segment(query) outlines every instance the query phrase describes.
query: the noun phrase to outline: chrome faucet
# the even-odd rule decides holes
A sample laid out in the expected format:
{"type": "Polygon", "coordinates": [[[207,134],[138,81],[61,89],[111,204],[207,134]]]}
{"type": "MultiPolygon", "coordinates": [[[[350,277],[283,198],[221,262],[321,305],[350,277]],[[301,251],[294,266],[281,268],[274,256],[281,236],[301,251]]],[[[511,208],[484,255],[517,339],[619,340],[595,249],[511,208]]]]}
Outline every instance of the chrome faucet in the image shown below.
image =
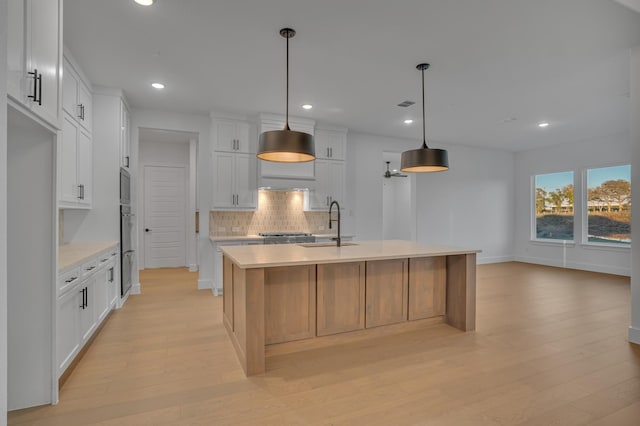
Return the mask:
{"type": "Polygon", "coordinates": [[[341,247],[341,234],[340,221],[341,223],[340,216],[340,207],[338,202],[334,200],[334,201],[331,202],[329,212],[329,229],[332,229],[332,222],[337,221],[338,226],[337,231],[337,237],[333,238],[337,243],[337,247],[341,247]],[[338,215],[337,220],[333,219],[331,215],[333,206],[335,204],[336,206],[338,215]]]}

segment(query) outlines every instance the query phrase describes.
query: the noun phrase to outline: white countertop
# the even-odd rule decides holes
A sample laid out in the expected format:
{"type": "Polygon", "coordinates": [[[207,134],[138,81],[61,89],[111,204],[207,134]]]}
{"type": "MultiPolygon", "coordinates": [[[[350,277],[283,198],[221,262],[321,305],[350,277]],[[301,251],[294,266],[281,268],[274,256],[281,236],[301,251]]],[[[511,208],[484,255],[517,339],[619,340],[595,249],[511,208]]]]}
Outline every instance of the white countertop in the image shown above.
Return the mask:
{"type": "Polygon", "coordinates": [[[82,263],[101,252],[115,247],[120,243],[116,241],[106,241],[104,242],[73,242],[60,245],[58,251],[58,270],[59,272],[82,263]]]}
{"type": "Polygon", "coordinates": [[[220,248],[226,256],[243,269],[310,264],[337,263],[356,261],[440,256],[477,253],[481,250],[439,245],[427,245],[409,241],[395,240],[386,240],[382,241],[368,241],[356,242],[352,245],[340,247],[304,247],[298,244],[234,246],[224,246],[220,248]]]}

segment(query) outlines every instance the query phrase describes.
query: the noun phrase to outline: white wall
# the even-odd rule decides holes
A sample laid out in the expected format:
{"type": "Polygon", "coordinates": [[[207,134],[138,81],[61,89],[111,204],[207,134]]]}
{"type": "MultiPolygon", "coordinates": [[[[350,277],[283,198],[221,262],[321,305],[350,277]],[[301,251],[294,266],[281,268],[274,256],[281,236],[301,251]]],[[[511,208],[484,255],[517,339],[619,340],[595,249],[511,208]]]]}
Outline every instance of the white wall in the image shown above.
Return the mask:
{"type": "Polygon", "coordinates": [[[532,175],[566,171],[574,171],[575,204],[580,205],[582,198],[582,173],[584,168],[601,167],[622,164],[629,164],[631,156],[631,142],[627,131],[610,137],[559,145],[554,147],[516,153],[516,233],[515,252],[517,260],[527,262],[624,275],[630,275],[630,250],[626,248],[601,248],[581,245],[582,225],[582,216],[576,213],[574,220],[574,232],[576,244],[564,248],[562,244],[531,242],[532,200],[532,175]]]}
{"type": "MultiPolygon", "coordinates": [[[[636,47],[631,54],[631,109],[630,114],[632,150],[632,194],[632,199],[640,200],[640,85],[640,47],[636,47]]],[[[640,250],[638,249],[640,240],[640,214],[632,214],[632,250],[631,299],[631,324],[629,330],[629,340],[640,345],[640,250]]]]}
{"type": "MultiPolygon", "coordinates": [[[[0,185],[0,426],[6,425],[7,399],[7,209],[7,190],[6,185],[0,185]]],[[[6,84],[7,78],[6,69],[7,13],[7,1],[0,1],[0,100],[0,155],[0,182],[6,182],[7,176],[7,127],[6,84]]]]}
{"type": "MultiPolygon", "coordinates": [[[[139,161],[140,167],[138,173],[138,184],[137,193],[139,194],[137,211],[140,216],[138,231],[138,236],[140,243],[138,252],[139,268],[144,268],[145,251],[144,236],[144,187],[145,183],[144,178],[144,166],[149,165],[180,166],[185,167],[185,179],[189,179],[191,174],[189,169],[190,153],[190,147],[189,143],[179,142],[165,142],[149,140],[139,141],[139,161]]],[[[195,250],[188,250],[190,244],[196,243],[185,234],[185,248],[188,252],[184,254],[187,266],[196,264],[195,254],[195,250]]],[[[187,223],[190,225],[193,223],[191,216],[186,215],[187,223]]],[[[186,194],[185,199],[190,206],[190,194],[186,194]]],[[[185,233],[190,234],[192,230],[190,226],[188,226],[185,233]]],[[[187,206],[185,206],[185,211],[188,211],[187,206]]]]}
{"type": "Polygon", "coordinates": [[[53,313],[57,269],[55,259],[55,193],[55,135],[20,112],[10,108],[7,121],[7,181],[7,244],[11,249],[7,252],[8,352],[8,396],[7,405],[10,410],[24,408],[51,403],[54,379],[53,340],[55,323],[53,313]]]}
{"type": "MultiPolygon", "coordinates": [[[[182,114],[151,110],[133,109],[131,116],[131,123],[132,127],[131,140],[132,188],[132,206],[138,206],[137,182],[139,155],[139,128],[145,128],[189,132],[198,134],[197,183],[197,203],[196,207],[200,212],[199,233],[197,239],[197,252],[199,276],[198,283],[198,288],[211,288],[213,281],[213,252],[209,239],[209,212],[211,188],[210,143],[210,120],[208,116],[182,114]]],[[[134,267],[133,279],[134,287],[131,292],[140,292],[138,269],[134,267]]],[[[139,239],[137,233],[133,243],[135,251],[139,249],[139,239]]]]}
{"type": "MultiPolygon", "coordinates": [[[[460,146],[446,146],[431,143],[439,148],[448,149],[451,168],[448,172],[416,174],[415,200],[417,241],[421,243],[454,245],[484,250],[478,256],[478,263],[511,260],[513,255],[514,209],[513,196],[515,189],[513,182],[514,168],[514,154],[506,151],[472,148],[460,146]]],[[[384,170],[383,151],[402,151],[419,147],[421,141],[394,138],[350,132],[347,141],[348,156],[347,179],[348,200],[345,227],[347,233],[354,233],[359,240],[374,240],[383,238],[383,207],[382,174],[384,170]]]]}

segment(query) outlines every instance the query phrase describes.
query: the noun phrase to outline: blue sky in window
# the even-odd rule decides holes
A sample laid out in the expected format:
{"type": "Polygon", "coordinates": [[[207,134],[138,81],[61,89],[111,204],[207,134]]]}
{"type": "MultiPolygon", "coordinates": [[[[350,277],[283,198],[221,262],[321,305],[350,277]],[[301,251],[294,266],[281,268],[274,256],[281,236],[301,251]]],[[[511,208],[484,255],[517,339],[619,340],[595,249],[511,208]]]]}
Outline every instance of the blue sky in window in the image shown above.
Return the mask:
{"type": "Polygon", "coordinates": [[[535,176],[535,184],[536,188],[543,188],[545,191],[550,192],[554,191],[568,185],[573,184],[573,172],[569,171],[570,172],[563,172],[540,175],[535,176]]]}
{"type": "Polygon", "coordinates": [[[592,169],[588,169],[587,176],[588,187],[591,188],[597,187],[607,180],[624,180],[631,181],[631,165],[624,165],[620,166],[592,169]]]}

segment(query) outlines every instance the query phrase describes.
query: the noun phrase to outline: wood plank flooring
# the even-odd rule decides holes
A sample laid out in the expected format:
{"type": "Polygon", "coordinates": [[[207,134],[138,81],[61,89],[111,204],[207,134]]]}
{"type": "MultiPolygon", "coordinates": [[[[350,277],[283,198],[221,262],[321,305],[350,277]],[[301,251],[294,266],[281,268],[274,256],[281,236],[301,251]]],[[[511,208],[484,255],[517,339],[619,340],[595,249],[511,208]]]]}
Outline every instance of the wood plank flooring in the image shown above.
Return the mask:
{"type": "Polygon", "coordinates": [[[442,323],[424,330],[343,343],[337,346],[312,348],[304,352],[268,355],[267,374],[246,379],[222,324],[222,297],[213,297],[210,291],[197,290],[197,275],[183,269],[141,270],[143,294],[130,297],[124,308],[114,313],[61,390],[59,404],[12,412],[9,416],[10,425],[381,425],[564,425],[640,425],[640,348],[626,341],[630,304],[629,278],[516,263],[478,266],[477,293],[477,332],[464,333],[442,323]]]}

